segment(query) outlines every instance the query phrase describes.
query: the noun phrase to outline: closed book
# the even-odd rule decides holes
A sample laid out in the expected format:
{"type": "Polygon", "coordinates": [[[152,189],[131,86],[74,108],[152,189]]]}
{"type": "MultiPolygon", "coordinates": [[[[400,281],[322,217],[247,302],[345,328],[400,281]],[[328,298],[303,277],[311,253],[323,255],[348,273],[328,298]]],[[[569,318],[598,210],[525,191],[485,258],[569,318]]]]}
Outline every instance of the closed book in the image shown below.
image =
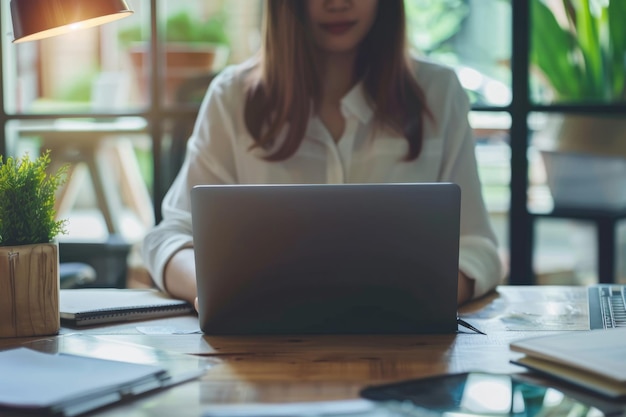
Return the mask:
{"type": "Polygon", "coordinates": [[[617,398],[626,397],[626,341],[626,328],[583,331],[573,331],[544,336],[529,338],[510,343],[511,350],[524,353],[526,355],[512,362],[546,375],[552,376],[570,383],[596,392],[609,397],[617,398]]]}
{"type": "Polygon", "coordinates": [[[82,289],[62,289],[60,293],[60,317],[63,325],[82,326],[166,317],[192,313],[194,309],[192,305],[185,301],[172,298],[160,291],[153,289],[127,289],[105,288],[86,288],[82,289]]]}

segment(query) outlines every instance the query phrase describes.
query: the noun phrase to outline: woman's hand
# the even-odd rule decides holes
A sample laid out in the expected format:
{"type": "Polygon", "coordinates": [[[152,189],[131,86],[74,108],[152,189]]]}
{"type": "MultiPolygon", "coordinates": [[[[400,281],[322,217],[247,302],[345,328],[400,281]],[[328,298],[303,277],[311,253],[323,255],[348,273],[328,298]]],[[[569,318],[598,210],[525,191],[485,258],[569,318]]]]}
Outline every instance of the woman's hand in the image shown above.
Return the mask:
{"type": "Polygon", "coordinates": [[[460,305],[468,301],[473,297],[475,281],[467,276],[459,270],[458,277],[458,283],[457,304],[460,305]]]}
{"type": "Polygon", "coordinates": [[[165,267],[164,276],[164,283],[166,291],[174,298],[182,299],[195,304],[195,300],[197,296],[194,253],[193,248],[184,248],[175,253],[165,267]]]}

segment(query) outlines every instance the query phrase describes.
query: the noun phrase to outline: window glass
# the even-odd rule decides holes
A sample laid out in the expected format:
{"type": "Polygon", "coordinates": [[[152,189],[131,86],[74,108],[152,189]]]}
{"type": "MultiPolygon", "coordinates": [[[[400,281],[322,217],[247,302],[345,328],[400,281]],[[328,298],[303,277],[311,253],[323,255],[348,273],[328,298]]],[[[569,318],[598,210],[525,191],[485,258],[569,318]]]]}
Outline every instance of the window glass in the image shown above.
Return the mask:
{"type": "Polygon", "coordinates": [[[63,165],[69,166],[67,180],[59,190],[56,201],[57,216],[68,220],[67,234],[59,237],[59,241],[103,241],[110,235],[115,235],[129,242],[139,241],[149,227],[154,226],[154,212],[150,190],[152,186],[152,156],[151,142],[147,134],[147,121],[139,117],[121,117],[105,121],[71,118],[15,120],[8,122],[5,133],[8,144],[9,154],[19,156],[26,154],[37,155],[46,150],[50,151],[51,167],[55,169],[63,165]]]}
{"type": "Polygon", "coordinates": [[[511,116],[505,112],[484,112],[472,111],[469,116],[470,123],[473,129],[476,144],[475,151],[479,176],[481,182],[483,195],[488,212],[501,249],[505,252],[508,245],[508,228],[510,200],[510,179],[511,175],[510,160],[509,132],[511,124],[511,116]]]}
{"type": "Polygon", "coordinates": [[[228,21],[221,1],[203,2],[183,0],[174,2],[159,1],[157,12],[158,19],[157,36],[158,49],[160,53],[157,57],[157,66],[152,65],[151,46],[151,39],[149,27],[143,27],[140,22],[126,22],[129,24],[117,33],[121,40],[122,52],[128,59],[128,72],[137,88],[138,95],[134,100],[143,104],[154,99],[150,96],[156,92],[151,89],[152,76],[157,75],[162,78],[155,84],[162,89],[159,91],[161,102],[167,104],[175,104],[177,91],[185,81],[221,68],[227,62],[229,53],[227,29],[228,21]],[[158,74],[154,73],[157,68],[158,74]]]}
{"type": "MultiPolygon", "coordinates": [[[[133,102],[136,86],[128,69],[128,56],[123,51],[122,41],[117,34],[121,29],[130,25],[140,25],[143,31],[147,30],[149,20],[149,2],[145,0],[130,0],[129,4],[135,13],[129,17],[108,24],[38,41],[12,44],[10,35],[4,39],[5,108],[9,114],[34,113],[38,114],[59,113],[103,113],[128,111],[145,102],[133,102]]],[[[10,19],[9,2],[2,2],[4,27],[12,28],[10,19]]]]}
{"type": "Polygon", "coordinates": [[[511,98],[510,84],[511,28],[511,7],[510,0],[405,0],[407,14],[409,39],[417,54],[424,56],[455,68],[461,82],[466,89],[474,105],[499,106],[509,105],[511,98]],[[485,22],[490,22],[486,31],[485,22]]]}

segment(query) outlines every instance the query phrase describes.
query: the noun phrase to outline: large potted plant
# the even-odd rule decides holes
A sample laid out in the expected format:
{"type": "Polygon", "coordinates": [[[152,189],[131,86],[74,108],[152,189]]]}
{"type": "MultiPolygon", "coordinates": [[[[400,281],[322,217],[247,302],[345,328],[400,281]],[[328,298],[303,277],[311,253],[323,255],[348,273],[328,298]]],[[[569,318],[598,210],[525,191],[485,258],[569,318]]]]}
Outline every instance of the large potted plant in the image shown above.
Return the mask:
{"type": "MultiPolygon", "coordinates": [[[[219,69],[226,62],[229,51],[229,40],[225,29],[226,19],[224,12],[218,12],[205,19],[198,18],[185,11],[181,11],[168,17],[165,23],[164,35],[158,40],[163,42],[165,73],[165,101],[171,103],[177,88],[182,81],[199,74],[204,74],[219,69]]],[[[147,93],[150,65],[148,37],[141,27],[135,26],[119,32],[120,42],[125,45],[130,55],[132,65],[143,93],[147,93]]]]}
{"type": "MultiPolygon", "coordinates": [[[[591,0],[565,0],[549,3],[544,0],[531,0],[531,52],[530,59],[534,70],[540,75],[534,85],[548,93],[545,100],[565,104],[586,104],[624,102],[626,98],[626,1],[620,0],[595,1],[591,0]]],[[[547,179],[556,205],[593,206],[597,208],[611,208],[625,206],[626,181],[626,118],[608,115],[571,114],[550,115],[546,129],[537,133],[537,143],[545,160],[547,179]]]]}
{"type": "Polygon", "coordinates": [[[57,334],[60,327],[59,304],[59,261],[58,244],[54,239],[60,234],[65,232],[66,220],[57,220],[54,206],[56,191],[66,178],[67,166],[63,166],[51,174],[46,171],[50,163],[50,155],[47,151],[32,162],[27,154],[19,159],[9,157],[5,160],[0,155],[0,337],[19,337],[57,334]]]}

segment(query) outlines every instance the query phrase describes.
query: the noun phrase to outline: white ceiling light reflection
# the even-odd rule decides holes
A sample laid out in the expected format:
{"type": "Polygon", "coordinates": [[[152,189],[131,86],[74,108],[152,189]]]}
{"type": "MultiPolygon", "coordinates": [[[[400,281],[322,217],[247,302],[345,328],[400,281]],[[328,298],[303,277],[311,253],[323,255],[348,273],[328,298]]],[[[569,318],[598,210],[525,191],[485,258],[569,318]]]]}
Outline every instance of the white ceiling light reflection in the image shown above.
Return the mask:
{"type": "Polygon", "coordinates": [[[461,83],[464,88],[471,90],[476,91],[480,89],[484,82],[484,76],[478,71],[468,67],[461,67],[457,70],[457,74],[461,83]]]}
{"type": "Polygon", "coordinates": [[[504,84],[498,81],[492,80],[488,80],[484,86],[484,94],[487,101],[496,105],[507,105],[511,103],[512,96],[509,88],[504,84]]]}
{"type": "Polygon", "coordinates": [[[477,70],[466,66],[460,66],[456,68],[456,73],[463,88],[467,90],[475,93],[487,104],[504,106],[510,104],[512,96],[510,89],[506,84],[490,77],[486,76],[477,70]]]}

